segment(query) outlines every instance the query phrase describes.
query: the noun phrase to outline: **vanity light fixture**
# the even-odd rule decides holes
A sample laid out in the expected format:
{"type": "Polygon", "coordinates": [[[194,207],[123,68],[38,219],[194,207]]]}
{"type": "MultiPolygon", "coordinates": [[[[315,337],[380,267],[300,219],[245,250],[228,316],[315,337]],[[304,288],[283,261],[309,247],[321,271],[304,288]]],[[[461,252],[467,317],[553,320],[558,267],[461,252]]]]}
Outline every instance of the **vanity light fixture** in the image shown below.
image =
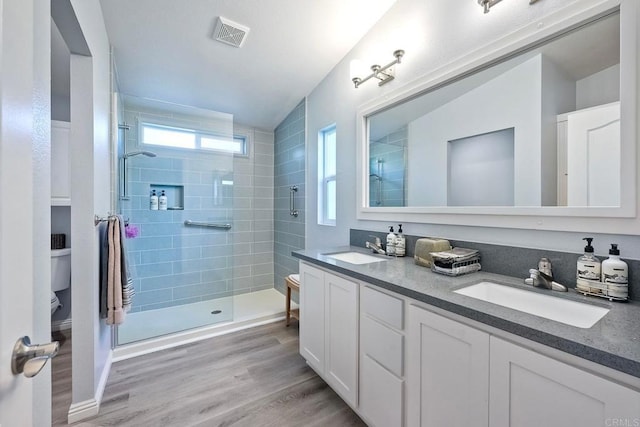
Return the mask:
{"type": "Polygon", "coordinates": [[[370,67],[372,73],[363,78],[358,76],[359,72],[356,61],[352,61],[351,66],[351,73],[352,81],[357,89],[362,83],[363,83],[372,78],[375,78],[379,80],[378,85],[381,86],[395,78],[395,69],[392,67],[396,64],[400,64],[401,60],[405,53],[405,51],[400,49],[393,52],[395,60],[383,66],[375,64],[370,67]]]}
{"type": "Polygon", "coordinates": [[[484,11],[485,14],[489,12],[491,7],[501,1],[502,0],[477,0],[478,4],[483,7],[484,11]]]}
{"type": "MultiPolygon", "coordinates": [[[[477,0],[478,4],[483,7],[484,11],[485,14],[489,12],[490,8],[501,1],[502,0],[477,0]]],[[[529,4],[531,5],[535,3],[540,0],[529,0],[529,4]]]]}

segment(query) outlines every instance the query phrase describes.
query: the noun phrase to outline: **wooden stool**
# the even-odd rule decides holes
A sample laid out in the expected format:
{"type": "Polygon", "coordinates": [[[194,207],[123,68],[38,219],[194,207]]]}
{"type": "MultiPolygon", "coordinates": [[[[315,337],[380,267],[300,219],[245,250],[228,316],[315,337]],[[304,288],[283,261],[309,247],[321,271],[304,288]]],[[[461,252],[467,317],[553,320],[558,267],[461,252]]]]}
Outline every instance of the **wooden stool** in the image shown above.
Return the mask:
{"type": "Polygon", "coordinates": [[[295,290],[299,292],[300,288],[300,281],[299,274],[289,274],[285,279],[286,289],[287,293],[286,298],[286,326],[288,327],[290,323],[290,317],[292,316],[299,320],[299,309],[291,310],[291,289],[295,290]]]}

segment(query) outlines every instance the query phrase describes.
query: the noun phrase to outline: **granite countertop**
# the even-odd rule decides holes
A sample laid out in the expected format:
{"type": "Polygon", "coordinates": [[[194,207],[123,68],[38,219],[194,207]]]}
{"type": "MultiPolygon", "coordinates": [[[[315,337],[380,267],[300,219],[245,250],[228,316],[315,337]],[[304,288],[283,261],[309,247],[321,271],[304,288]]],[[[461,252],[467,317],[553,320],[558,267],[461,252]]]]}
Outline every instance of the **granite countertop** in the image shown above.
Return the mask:
{"type": "Polygon", "coordinates": [[[356,265],[327,257],[323,254],[350,251],[372,254],[372,252],[360,247],[344,246],[324,249],[294,251],[292,255],[299,259],[380,287],[490,326],[548,346],[640,378],[640,302],[610,302],[606,299],[584,296],[572,290],[566,293],[534,288],[523,283],[523,279],[480,271],[475,273],[454,277],[433,273],[430,269],[416,265],[412,257],[393,258],[378,255],[387,261],[356,265]],[[452,292],[458,289],[483,281],[490,281],[546,294],[595,305],[611,309],[609,313],[589,329],[575,327],[452,292]]]}

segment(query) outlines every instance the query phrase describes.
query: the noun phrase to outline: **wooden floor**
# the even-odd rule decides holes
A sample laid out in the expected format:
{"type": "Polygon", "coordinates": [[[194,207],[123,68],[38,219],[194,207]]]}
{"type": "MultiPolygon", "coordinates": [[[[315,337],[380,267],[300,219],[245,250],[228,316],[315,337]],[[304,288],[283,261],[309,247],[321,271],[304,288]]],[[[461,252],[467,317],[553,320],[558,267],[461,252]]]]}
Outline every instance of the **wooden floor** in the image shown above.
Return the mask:
{"type": "MultiPolygon", "coordinates": [[[[74,426],[279,426],[365,426],[358,417],[307,365],[298,352],[298,322],[294,320],[287,329],[283,321],[119,362],[113,365],[98,416],[74,426]]],[[[66,425],[66,412],[70,403],[70,370],[63,366],[67,356],[63,344],[60,356],[54,359],[53,412],[55,426],[66,425]]]]}
{"type": "Polygon", "coordinates": [[[71,391],[72,383],[71,368],[72,364],[71,359],[71,330],[52,333],[52,339],[60,342],[60,349],[56,357],[51,360],[52,366],[52,424],[57,426],[66,425],[67,415],[72,399],[71,391]]]}

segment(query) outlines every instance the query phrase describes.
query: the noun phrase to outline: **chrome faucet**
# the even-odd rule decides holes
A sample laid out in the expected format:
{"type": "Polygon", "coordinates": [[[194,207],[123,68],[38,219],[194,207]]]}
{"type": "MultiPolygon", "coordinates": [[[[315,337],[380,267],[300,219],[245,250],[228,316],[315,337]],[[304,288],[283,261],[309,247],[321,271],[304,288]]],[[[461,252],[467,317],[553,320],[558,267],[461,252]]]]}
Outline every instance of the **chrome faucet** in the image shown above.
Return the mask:
{"type": "Polygon", "coordinates": [[[564,292],[568,291],[567,287],[553,280],[551,273],[551,261],[547,258],[542,258],[538,264],[538,269],[529,269],[530,277],[525,279],[525,283],[534,286],[564,292]]]}
{"type": "Polygon", "coordinates": [[[372,243],[368,241],[366,241],[365,246],[366,248],[370,248],[375,253],[386,255],[386,253],[382,246],[381,240],[380,238],[376,236],[370,235],[370,237],[373,237],[375,243],[372,243]]]}

